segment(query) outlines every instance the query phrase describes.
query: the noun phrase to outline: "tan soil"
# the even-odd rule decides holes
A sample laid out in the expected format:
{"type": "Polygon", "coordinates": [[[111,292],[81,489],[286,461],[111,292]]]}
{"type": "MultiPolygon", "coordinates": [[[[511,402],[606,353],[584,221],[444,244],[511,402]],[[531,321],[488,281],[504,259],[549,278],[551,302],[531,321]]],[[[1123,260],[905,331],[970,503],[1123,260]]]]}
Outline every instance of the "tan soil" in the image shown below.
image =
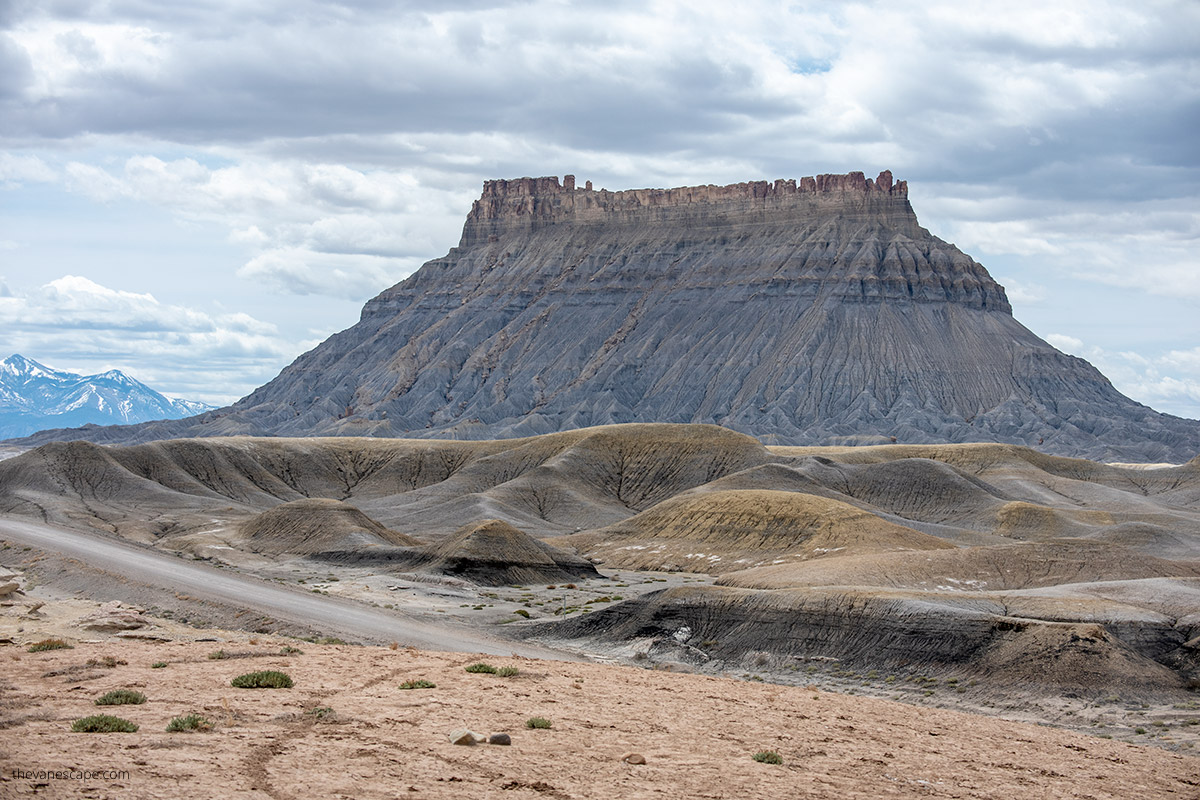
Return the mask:
{"type": "Polygon", "coordinates": [[[17,644],[0,646],[0,796],[116,798],[430,798],[790,798],[1069,798],[1200,797],[1200,758],[1018,723],[793,687],[619,667],[489,658],[491,664],[515,664],[522,672],[507,679],[462,670],[478,657],[397,649],[318,645],[262,636],[237,643],[119,641],[78,642],[74,649],[31,654],[17,644]],[[133,734],[71,734],[72,720],[100,712],[116,714],[142,726],[133,734]],[[284,669],[297,683],[291,690],[238,690],[228,684],[236,674],[263,669],[284,669]],[[112,780],[14,779],[13,769],[128,770],[128,778],[112,780]],[[513,746],[452,746],[447,734],[463,726],[479,733],[510,732],[513,746]],[[97,708],[94,699],[115,688],[133,688],[150,698],[145,704],[97,708]],[[215,723],[210,733],[165,733],[172,717],[197,712],[215,723]],[[755,763],[751,755],[760,750],[778,750],[783,766],[755,763]],[[416,677],[434,681],[435,689],[403,691],[397,685],[416,677]],[[552,720],[550,730],[527,730],[524,721],[536,715],[552,720]],[[217,649],[260,656],[211,660],[208,655],[217,649]],[[646,756],[646,765],[625,764],[620,758],[631,751],[646,756]],[[284,644],[301,646],[303,654],[278,655],[284,644]],[[325,716],[307,713],[316,708],[333,709],[325,716]],[[103,667],[106,656],[125,663],[103,667]]]}

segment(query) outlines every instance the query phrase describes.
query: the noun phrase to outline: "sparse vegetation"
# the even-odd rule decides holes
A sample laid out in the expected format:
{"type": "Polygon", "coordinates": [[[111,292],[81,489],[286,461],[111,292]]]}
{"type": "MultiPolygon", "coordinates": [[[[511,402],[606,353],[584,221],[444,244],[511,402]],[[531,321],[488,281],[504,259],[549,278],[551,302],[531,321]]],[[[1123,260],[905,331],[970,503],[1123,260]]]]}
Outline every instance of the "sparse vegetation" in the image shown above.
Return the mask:
{"type": "Polygon", "coordinates": [[[772,750],[758,751],[753,756],[753,760],[757,762],[775,765],[782,765],[783,761],[782,756],[777,752],[772,750]]]}
{"type": "Polygon", "coordinates": [[[315,707],[305,712],[306,715],[318,719],[326,719],[334,716],[336,712],[330,707],[315,707]]]}
{"type": "Polygon", "coordinates": [[[552,723],[547,719],[543,717],[532,717],[527,720],[525,724],[527,729],[549,729],[552,727],[552,723]]]}
{"type": "MultiPolygon", "coordinates": [[[[324,636],[308,636],[306,637],[299,637],[301,641],[305,641],[310,643],[322,645],[344,645],[348,643],[338,637],[324,636]]],[[[320,592],[314,589],[315,592],[320,592]]]]}
{"type": "Polygon", "coordinates": [[[400,684],[398,688],[402,690],[410,690],[436,688],[436,684],[426,679],[413,679],[400,684]]]}
{"type": "Polygon", "coordinates": [[[121,665],[127,665],[128,662],[117,658],[113,656],[105,656],[100,659],[90,659],[86,662],[88,666],[111,668],[121,665]]]}
{"type": "Polygon", "coordinates": [[[32,644],[27,648],[27,652],[34,653],[62,649],[73,649],[73,646],[61,639],[45,639],[32,644]]]}
{"type": "Polygon", "coordinates": [[[142,704],[146,702],[146,698],[144,694],[130,689],[111,690],[95,701],[95,705],[112,705],[135,704],[142,704]]]}
{"type": "Polygon", "coordinates": [[[268,670],[243,674],[233,679],[230,684],[235,688],[291,688],[295,685],[292,680],[286,673],[268,670]]]}
{"type": "Polygon", "coordinates": [[[477,662],[464,668],[467,673],[476,673],[497,674],[497,669],[493,666],[483,662],[477,662]]]}
{"type": "Polygon", "coordinates": [[[514,666],[504,666],[497,669],[495,673],[497,676],[505,678],[513,677],[519,674],[519,669],[514,666]]]}
{"type": "Polygon", "coordinates": [[[176,717],[170,721],[166,728],[167,732],[209,731],[213,727],[211,722],[205,718],[197,714],[190,714],[176,717]]]}
{"type": "Polygon", "coordinates": [[[159,669],[164,668],[168,666],[167,662],[163,661],[158,661],[151,664],[151,669],[159,669]]]}
{"type": "Polygon", "coordinates": [[[104,733],[115,732],[136,732],[140,726],[130,721],[110,715],[101,714],[85,717],[74,721],[71,728],[72,732],[104,733]]]}
{"type": "Polygon", "coordinates": [[[513,613],[524,618],[529,619],[531,616],[529,612],[524,609],[516,609],[513,613]]]}
{"type": "Polygon", "coordinates": [[[286,645],[281,648],[280,653],[282,655],[298,655],[303,654],[303,650],[289,645],[286,645]]]}

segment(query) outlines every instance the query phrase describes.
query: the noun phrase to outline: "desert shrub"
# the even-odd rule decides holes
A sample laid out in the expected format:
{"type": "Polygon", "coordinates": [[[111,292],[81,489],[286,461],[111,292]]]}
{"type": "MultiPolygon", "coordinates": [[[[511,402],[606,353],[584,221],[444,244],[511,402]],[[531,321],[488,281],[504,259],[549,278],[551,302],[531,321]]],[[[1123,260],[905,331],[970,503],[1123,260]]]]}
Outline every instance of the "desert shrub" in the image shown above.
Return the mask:
{"type": "Polygon", "coordinates": [[[399,685],[399,689],[406,690],[436,688],[436,684],[426,679],[413,679],[405,682],[399,685]]]}
{"type": "Polygon", "coordinates": [[[108,692],[94,702],[98,705],[142,704],[146,702],[146,698],[144,694],[130,689],[116,689],[108,692]]]}
{"type": "Polygon", "coordinates": [[[478,662],[465,667],[465,671],[469,673],[478,673],[495,674],[498,670],[493,666],[483,662],[478,662]]]}
{"type": "Polygon", "coordinates": [[[513,612],[516,615],[529,619],[531,615],[527,610],[523,609],[518,609],[513,612]]]}
{"type": "Polygon", "coordinates": [[[294,684],[291,678],[283,672],[269,670],[243,674],[233,679],[230,684],[235,688],[292,688],[294,684]]]}
{"type": "Polygon", "coordinates": [[[157,661],[159,662],[154,662],[151,666],[152,669],[159,669],[164,668],[168,666],[167,662],[163,661],[157,661]]]}
{"type": "Polygon", "coordinates": [[[500,677],[513,677],[519,674],[519,669],[514,666],[504,666],[496,670],[496,674],[500,677]]]}
{"type": "Polygon", "coordinates": [[[280,649],[280,655],[296,655],[303,654],[303,651],[299,648],[294,647],[289,645],[286,645],[280,649]]]}
{"type": "Polygon", "coordinates": [[[222,649],[212,652],[208,654],[208,659],[213,660],[222,660],[227,659],[231,657],[231,655],[222,649]]]}
{"type": "Polygon", "coordinates": [[[76,720],[71,727],[72,732],[136,732],[139,726],[134,723],[118,717],[104,714],[99,714],[86,717],[76,720]]]}
{"type": "Polygon", "coordinates": [[[190,714],[182,716],[174,717],[169,723],[165,730],[169,732],[207,731],[212,729],[212,723],[207,719],[196,714],[190,714]]]}
{"type": "Polygon", "coordinates": [[[526,721],[526,728],[533,729],[549,729],[552,727],[552,723],[548,719],[541,717],[532,717],[526,721]]]}
{"type": "Polygon", "coordinates": [[[335,711],[330,707],[315,707],[304,712],[306,715],[320,719],[324,719],[332,717],[335,715],[335,711]]]}
{"type": "Polygon", "coordinates": [[[784,762],[778,751],[768,750],[758,752],[753,755],[753,759],[757,762],[775,765],[780,765],[784,762]]]}
{"type": "Polygon", "coordinates": [[[87,666],[111,668],[121,665],[127,665],[128,662],[112,656],[106,656],[99,659],[90,659],[86,662],[87,666]]]}
{"type": "Polygon", "coordinates": [[[27,648],[27,652],[31,653],[63,649],[73,649],[73,646],[60,639],[45,639],[32,644],[27,648]]]}

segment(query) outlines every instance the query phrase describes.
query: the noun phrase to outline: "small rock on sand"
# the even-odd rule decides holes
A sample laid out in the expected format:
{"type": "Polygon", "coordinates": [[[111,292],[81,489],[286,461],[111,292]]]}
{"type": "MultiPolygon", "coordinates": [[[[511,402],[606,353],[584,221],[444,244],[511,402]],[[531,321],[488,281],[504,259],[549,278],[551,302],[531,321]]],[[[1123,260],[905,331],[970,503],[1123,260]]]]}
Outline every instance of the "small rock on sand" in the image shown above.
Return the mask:
{"type": "Polygon", "coordinates": [[[511,738],[509,734],[505,733],[493,733],[488,738],[488,743],[495,745],[511,745],[511,738]]]}
{"type": "Polygon", "coordinates": [[[106,632],[111,632],[133,630],[147,626],[149,621],[145,619],[143,609],[124,605],[116,600],[101,605],[97,611],[77,621],[76,625],[85,629],[106,632]]]}
{"type": "Polygon", "coordinates": [[[628,764],[635,765],[643,765],[647,763],[645,756],[639,753],[630,752],[623,755],[620,760],[628,764]]]}
{"type": "Polygon", "coordinates": [[[481,741],[483,741],[483,737],[467,729],[456,729],[449,734],[449,738],[452,744],[467,746],[472,746],[481,741]]]}

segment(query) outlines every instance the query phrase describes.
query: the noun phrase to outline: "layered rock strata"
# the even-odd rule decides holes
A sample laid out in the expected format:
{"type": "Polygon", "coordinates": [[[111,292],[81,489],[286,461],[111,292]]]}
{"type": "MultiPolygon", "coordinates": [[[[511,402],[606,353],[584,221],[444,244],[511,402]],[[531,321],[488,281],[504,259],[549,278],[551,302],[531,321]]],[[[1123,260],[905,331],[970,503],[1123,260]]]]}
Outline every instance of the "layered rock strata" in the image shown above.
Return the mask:
{"type": "Polygon", "coordinates": [[[1162,415],[1123,396],[1089,363],[1056,350],[1014,320],[1004,290],[977,261],[920,227],[908,199],[908,186],[884,171],[874,180],[859,173],[739,184],[612,192],[577,186],[573,176],[489,181],[468,215],[459,245],[367,303],[358,323],[300,357],[274,380],[232,406],[185,422],[67,434],[105,442],[227,434],[407,436],[474,439],[531,435],[603,424],[642,421],[715,423],[778,444],[845,444],[991,441],[1024,444],[1057,454],[1126,461],[1186,461],[1200,452],[1200,423],[1162,415]]]}

